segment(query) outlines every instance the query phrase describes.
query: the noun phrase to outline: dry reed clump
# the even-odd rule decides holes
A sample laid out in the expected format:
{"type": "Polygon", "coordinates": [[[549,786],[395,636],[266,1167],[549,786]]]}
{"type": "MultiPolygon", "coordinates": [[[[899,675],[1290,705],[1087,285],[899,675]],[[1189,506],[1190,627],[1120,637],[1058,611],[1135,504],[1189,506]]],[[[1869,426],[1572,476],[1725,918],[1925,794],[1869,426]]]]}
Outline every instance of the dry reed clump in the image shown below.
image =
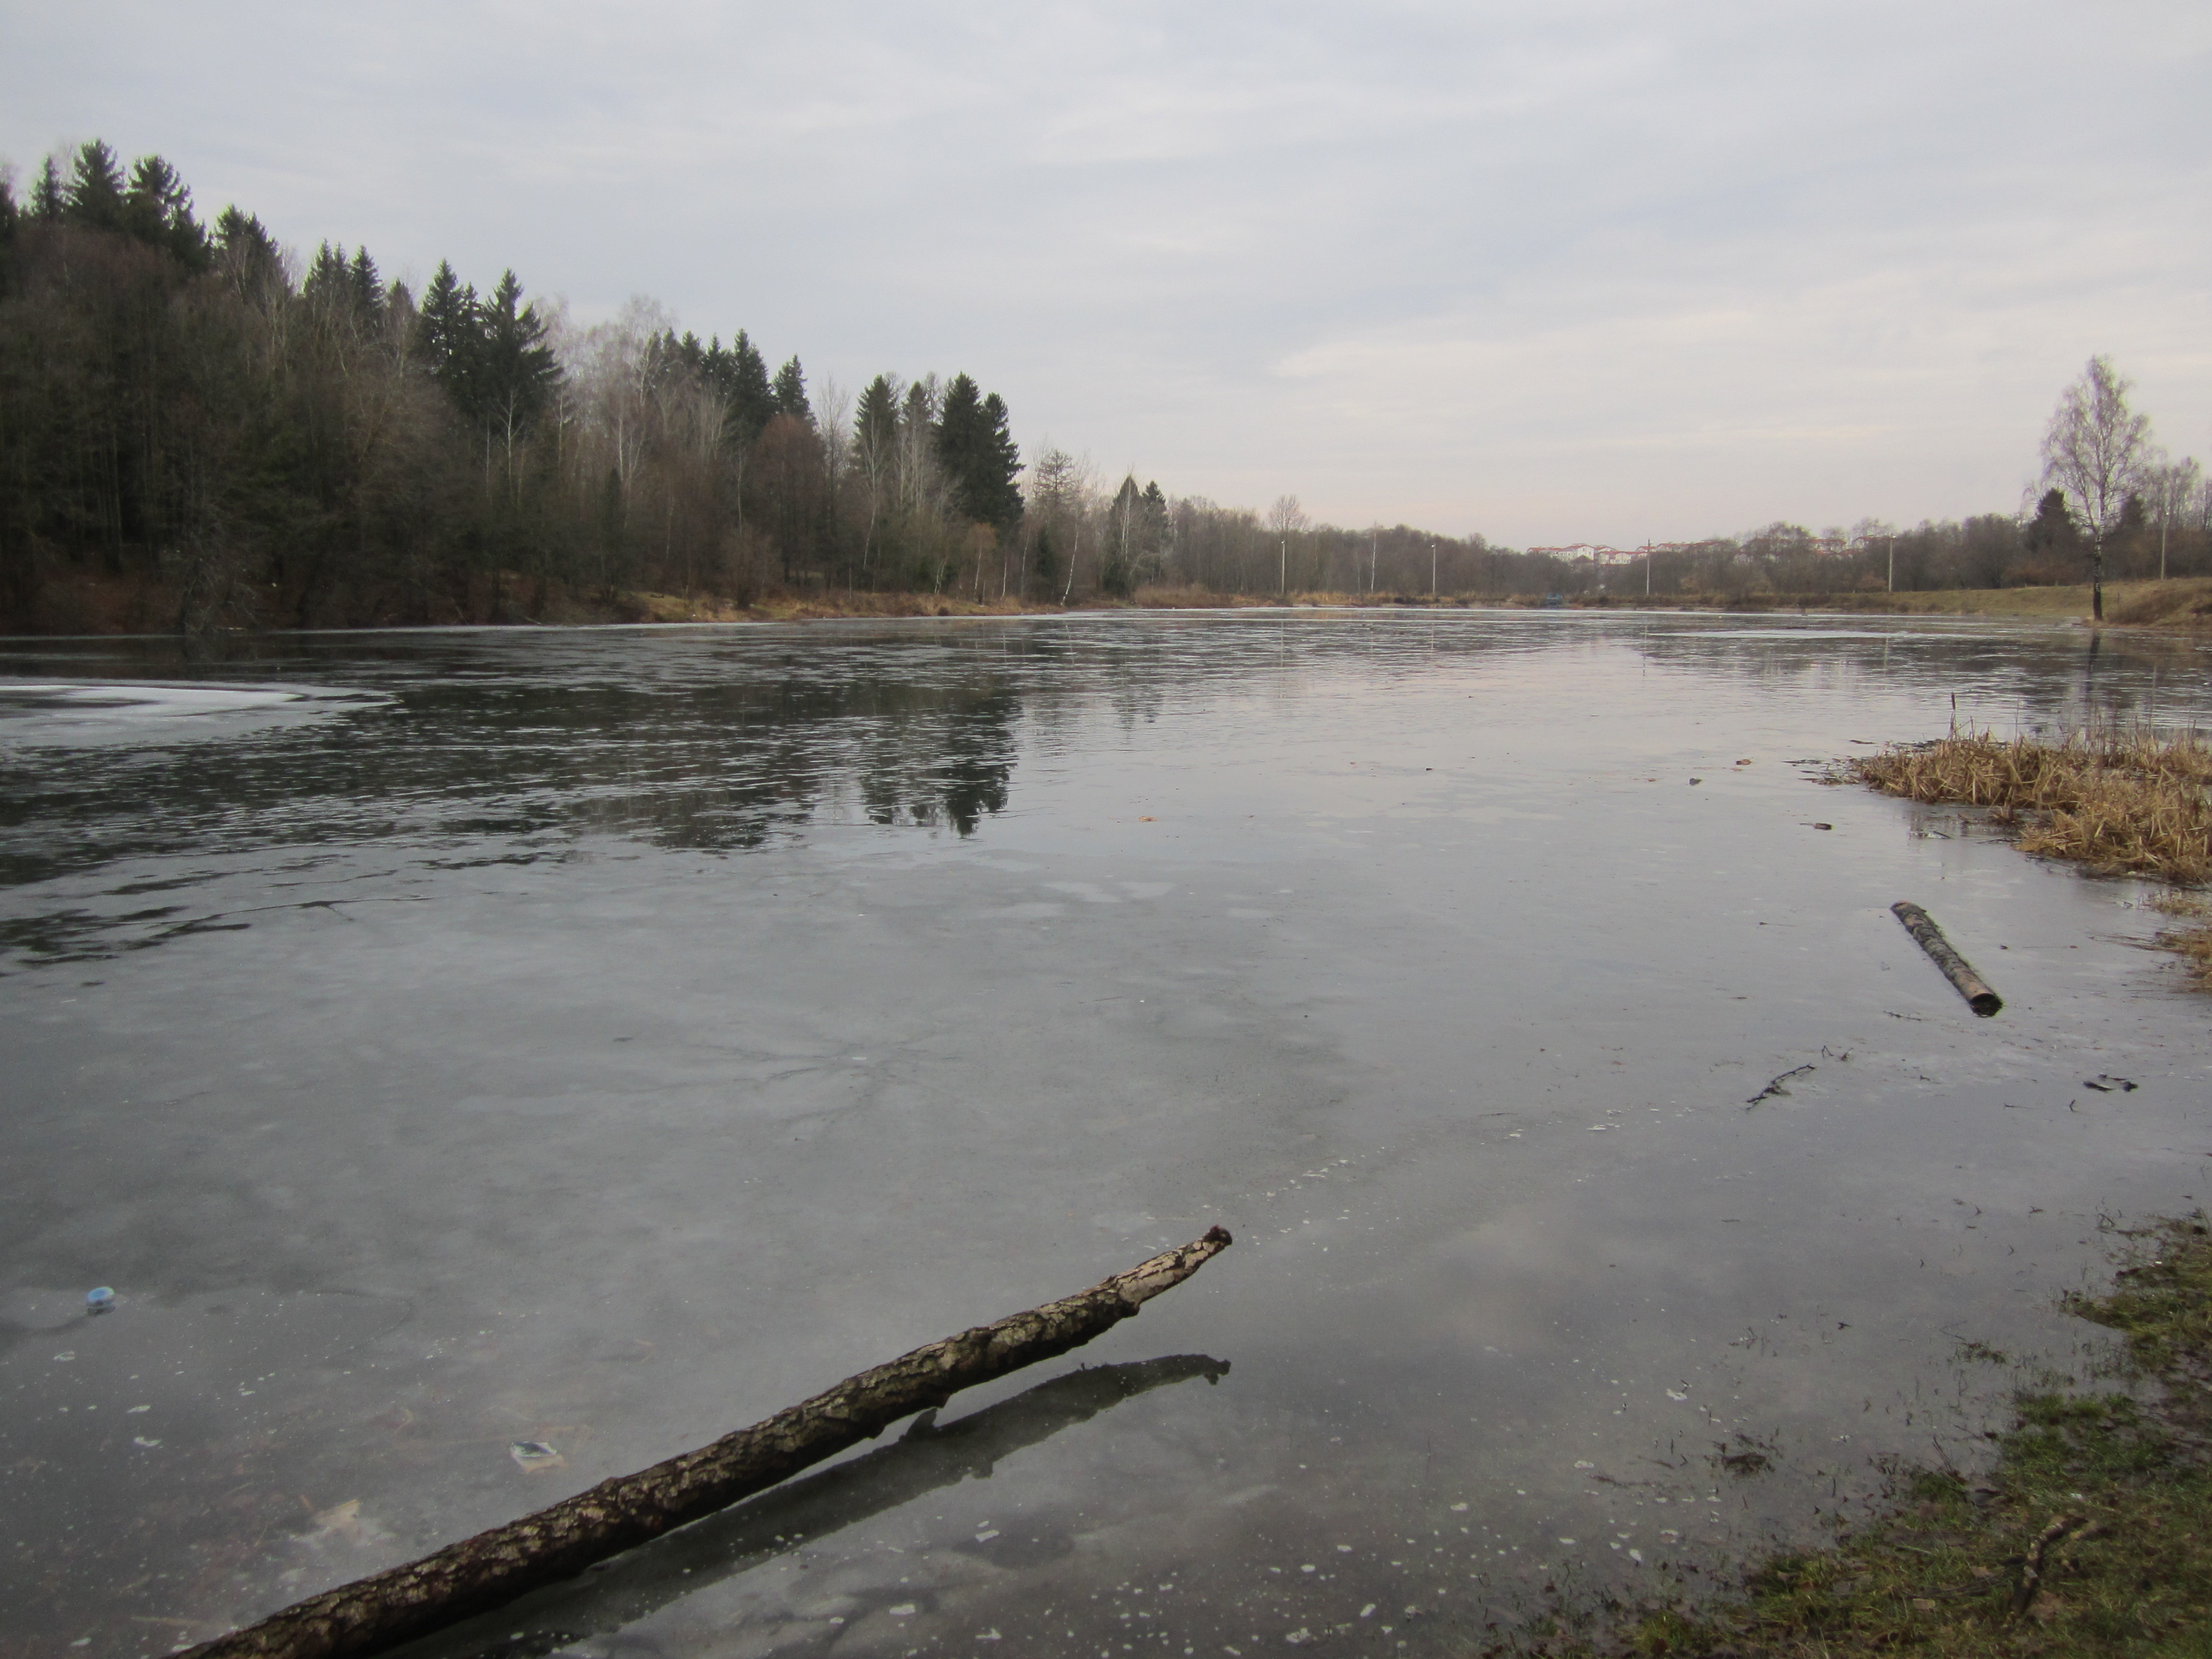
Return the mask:
{"type": "Polygon", "coordinates": [[[2145,733],[2077,733],[2053,744],[2022,738],[2008,742],[1970,731],[1916,747],[1891,750],[1854,763],[1853,774],[1875,787],[1917,801],[1986,807],[1993,821],[2018,828],[2021,850],[2081,862],[2101,872],[2157,876],[2178,884],[2197,884],[2212,877],[2212,751],[2195,733],[2164,739],[2145,733]]]}

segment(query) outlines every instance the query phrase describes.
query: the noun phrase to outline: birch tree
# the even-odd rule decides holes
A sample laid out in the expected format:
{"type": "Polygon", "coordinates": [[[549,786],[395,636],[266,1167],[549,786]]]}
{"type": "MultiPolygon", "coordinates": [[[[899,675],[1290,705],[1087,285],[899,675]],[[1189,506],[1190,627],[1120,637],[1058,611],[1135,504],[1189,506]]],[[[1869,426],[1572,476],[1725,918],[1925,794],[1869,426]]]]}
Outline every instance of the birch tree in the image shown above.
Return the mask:
{"type": "Polygon", "coordinates": [[[2045,480],[2066,493],[2072,508],[2090,542],[2094,619],[2104,619],[2102,587],[2107,543],[2119,527],[2130,498],[2142,489],[2162,458],[2151,439],[2148,416],[2130,410],[2127,399],[2133,384],[2117,372],[2107,356],[2092,357],[2079,379],[2065,389],[2048,425],[2042,447],[2045,480]]]}

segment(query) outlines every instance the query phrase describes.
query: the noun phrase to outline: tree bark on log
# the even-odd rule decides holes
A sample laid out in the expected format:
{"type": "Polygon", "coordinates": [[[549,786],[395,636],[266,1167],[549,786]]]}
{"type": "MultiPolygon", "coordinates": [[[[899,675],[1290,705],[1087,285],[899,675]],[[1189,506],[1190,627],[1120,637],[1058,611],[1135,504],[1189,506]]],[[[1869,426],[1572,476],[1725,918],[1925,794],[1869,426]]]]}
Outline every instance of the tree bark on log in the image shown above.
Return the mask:
{"type": "Polygon", "coordinates": [[[1939,927],[1922,908],[1908,902],[1899,902],[1891,908],[1914,939],[1968,1003],[1977,1015],[1986,1018],[1996,1015],[2002,1006],[2002,1000],[1951,945],[1939,927]]]}
{"type": "Polygon", "coordinates": [[[538,1512],[443,1548],[434,1554],[304,1600],[254,1625],[188,1650],[185,1659],[366,1659],[557,1581],[767,1488],[919,1411],[943,1407],[953,1393],[1070,1351],[1137,1313],[1144,1302],[1181,1282],[1232,1242],[1218,1225],[1196,1241],[1163,1254],[1077,1295],[957,1334],[854,1376],[760,1423],[629,1476],[614,1478],[538,1512]]]}

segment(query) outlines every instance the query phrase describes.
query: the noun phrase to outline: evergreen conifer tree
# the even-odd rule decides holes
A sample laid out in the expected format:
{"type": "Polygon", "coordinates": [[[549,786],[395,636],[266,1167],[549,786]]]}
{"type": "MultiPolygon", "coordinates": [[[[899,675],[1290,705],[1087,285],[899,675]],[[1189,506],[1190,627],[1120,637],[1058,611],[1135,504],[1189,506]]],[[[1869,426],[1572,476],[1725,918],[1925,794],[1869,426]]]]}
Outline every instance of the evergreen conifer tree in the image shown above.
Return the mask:
{"type": "Polygon", "coordinates": [[[57,158],[50,155],[46,158],[38,179],[33,188],[29,206],[32,216],[51,222],[61,220],[66,210],[66,191],[57,158]]]}
{"type": "Polygon", "coordinates": [[[356,315],[368,324],[375,324],[382,319],[386,307],[386,298],[377,266],[364,245],[358,248],[348,271],[348,287],[350,301],[356,315]]]}
{"type": "Polygon", "coordinates": [[[799,357],[794,355],[777,371],[773,388],[776,412],[793,416],[811,428],[812,416],[799,357]]]}
{"type": "Polygon", "coordinates": [[[552,350],[544,342],[545,328],[532,306],[522,303],[522,288],[511,269],[504,272],[491,295],[477,307],[473,386],[480,412],[504,443],[511,459],[514,446],[526,436],[549,403],[560,374],[552,350]]]}
{"type": "Polygon", "coordinates": [[[302,284],[302,296],[325,313],[336,316],[351,310],[351,277],[343,249],[325,241],[319,245],[302,284]]]}
{"type": "Polygon", "coordinates": [[[2063,490],[2054,488],[2047,489],[2039,501],[2036,513],[2021,534],[2021,545],[2029,554],[2070,555],[2079,548],[2080,529],[2071,515],[2063,490]]]}
{"type": "Polygon", "coordinates": [[[142,241],[167,249],[190,270],[204,270],[210,260],[208,236],[193,214],[191,192],[173,167],[158,155],[148,155],[136,162],[122,203],[122,227],[142,241]]]}
{"type": "Polygon", "coordinates": [[[983,520],[1007,532],[1021,520],[1024,504],[1018,480],[1022,467],[1019,447],[1012,436],[1009,411],[1002,398],[994,392],[985,398],[982,406],[982,435],[978,464],[978,489],[987,508],[983,520]]]}
{"type": "Polygon", "coordinates": [[[1018,451],[1011,436],[1006,404],[995,392],[984,398],[971,377],[961,373],[946,386],[937,431],[937,454],[946,476],[953,484],[958,509],[973,520],[1009,531],[1021,515],[1021,497],[1015,482],[1020,469],[1018,451]]]}
{"type": "Polygon", "coordinates": [[[113,151],[103,142],[95,138],[83,143],[77,151],[65,198],[65,214],[72,222],[94,228],[113,230],[124,228],[124,179],[120,165],[113,151]]]}
{"type": "Polygon", "coordinates": [[[894,441],[897,422],[897,400],[889,376],[879,374],[868,384],[860,398],[854,421],[854,439],[864,453],[878,451],[894,441]]]}
{"type": "Polygon", "coordinates": [[[462,284],[448,262],[441,261],[426,291],[418,314],[412,349],[465,413],[475,413],[471,384],[479,350],[476,296],[472,287],[462,284]]]}
{"type": "Polygon", "coordinates": [[[282,259],[273,240],[258,216],[245,213],[234,205],[226,207],[216,222],[214,231],[215,261],[227,281],[241,297],[265,304],[272,291],[286,284],[282,259]]]}
{"type": "Polygon", "coordinates": [[[953,489],[956,507],[968,518],[980,521],[985,517],[982,503],[977,498],[977,484],[981,477],[979,464],[983,433],[980,390],[971,377],[961,372],[945,387],[935,434],[938,462],[953,489]]]}
{"type": "Polygon", "coordinates": [[[731,366],[726,398],[732,434],[740,444],[750,444],[777,411],[776,399],[762,354],[741,328],[730,348],[731,366]]]}

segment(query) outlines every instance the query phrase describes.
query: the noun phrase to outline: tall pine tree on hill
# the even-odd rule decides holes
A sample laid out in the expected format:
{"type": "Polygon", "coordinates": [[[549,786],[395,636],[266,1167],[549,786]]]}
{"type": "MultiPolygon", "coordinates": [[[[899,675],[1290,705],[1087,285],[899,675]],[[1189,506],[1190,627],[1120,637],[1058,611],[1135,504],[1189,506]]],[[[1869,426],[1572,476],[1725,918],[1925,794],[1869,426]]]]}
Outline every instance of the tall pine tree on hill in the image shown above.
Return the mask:
{"type": "Polygon", "coordinates": [[[793,416],[811,428],[813,417],[799,358],[794,355],[777,371],[773,387],[776,412],[793,416]]]}
{"type": "Polygon", "coordinates": [[[465,414],[477,413],[474,385],[479,337],[476,322],[477,303],[473,288],[462,283],[448,262],[441,261],[426,290],[418,313],[413,350],[465,414]]]}
{"type": "Polygon", "coordinates": [[[320,244],[308,268],[301,287],[302,296],[325,315],[341,315],[351,310],[351,288],[348,263],[343,249],[325,241],[320,244]]]}
{"type": "Polygon", "coordinates": [[[124,176],[115,153],[104,142],[95,139],[83,143],[77,151],[65,198],[65,216],[76,224],[94,229],[114,230],[124,228],[124,176]]]}
{"type": "Polygon", "coordinates": [[[366,322],[375,323],[381,320],[385,313],[387,297],[381,285],[380,273],[366,246],[358,248],[348,272],[349,286],[355,313],[366,322]]]}
{"type": "Polygon", "coordinates": [[[210,252],[206,233],[193,215],[191,193],[173,167],[158,155],[148,155],[135,163],[121,207],[121,227],[143,242],[166,249],[191,270],[206,269],[210,252]]]}
{"type": "Polygon", "coordinates": [[[863,452],[886,448],[896,438],[898,415],[897,395],[888,376],[878,374],[861,393],[854,419],[855,442],[863,452]]]}
{"type": "Polygon", "coordinates": [[[776,401],[763,355],[741,328],[729,349],[730,365],[726,397],[733,435],[741,445],[751,442],[777,411],[776,401]]]}
{"type": "Polygon", "coordinates": [[[245,213],[234,205],[227,207],[215,222],[213,262],[221,276],[240,298],[264,309],[281,294],[289,298],[289,288],[279,249],[258,216],[245,213]]]}
{"type": "Polygon", "coordinates": [[[534,306],[523,304],[521,283],[509,269],[477,309],[475,387],[481,417],[505,449],[511,469],[516,446],[526,437],[546,407],[559,380],[559,368],[534,306]]]}
{"type": "Polygon", "coordinates": [[[67,192],[56,157],[50,155],[46,158],[30,198],[29,210],[33,217],[50,222],[62,220],[67,210],[67,192]]]}

